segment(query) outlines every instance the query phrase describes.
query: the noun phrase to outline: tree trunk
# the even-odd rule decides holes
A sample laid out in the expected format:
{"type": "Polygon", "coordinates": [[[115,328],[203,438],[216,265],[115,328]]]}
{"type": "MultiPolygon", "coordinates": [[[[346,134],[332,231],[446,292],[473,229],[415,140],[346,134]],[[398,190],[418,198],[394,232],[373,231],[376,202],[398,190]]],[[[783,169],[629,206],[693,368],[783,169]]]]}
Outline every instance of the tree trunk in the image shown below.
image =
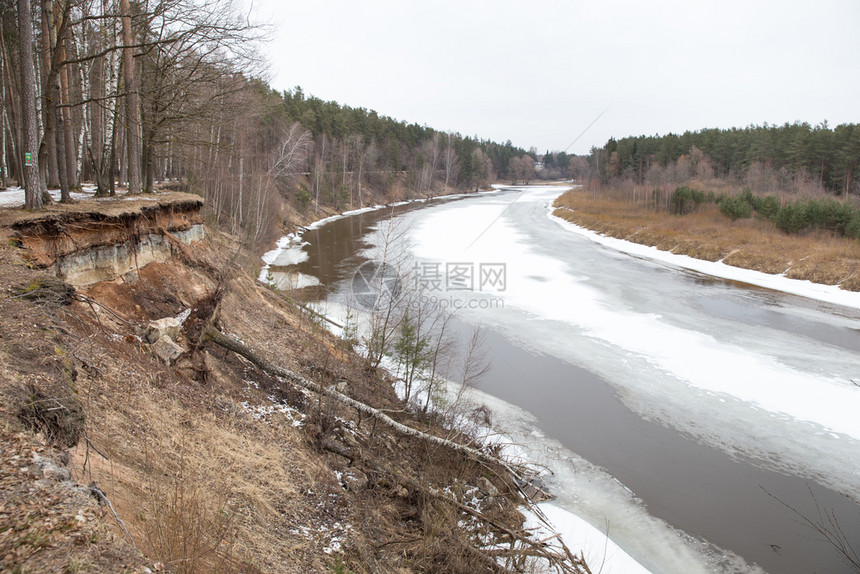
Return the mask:
{"type": "Polygon", "coordinates": [[[286,380],[298,386],[328,397],[373,418],[400,433],[436,445],[450,449],[482,462],[502,467],[518,480],[522,480],[518,473],[505,461],[475,448],[417,430],[396,421],[380,410],[351,398],[337,391],[311,381],[294,372],[270,363],[247,346],[223,334],[210,325],[203,333],[201,340],[210,340],[220,346],[242,356],[267,373],[286,380]]]}
{"type": "Polygon", "coordinates": [[[22,97],[23,153],[30,153],[31,162],[29,166],[24,165],[25,209],[41,209],[44,205],[41,190],[41,185],[38,162],[38,139],[36,115],[36,79],[34,58],[32,16],[30,0],[18,0],[18,20],[20,37],[22,97]]]}
{"type": "MultiPolygon", "coordinates": [[[[68,65],[62,65],[59,71],[60,89],[60,100],[66,105],[61,108],[63,123],[61,135],[64,139],[66,162],[66,174],[68,187],[79,187],[78,176],[76,167],[77,157],[75,150],[75,138],[72,111],[68,104],[70,104],[69,73],[68,65]]],[[[66,59],[66,48],[69,41],[68,28],[59,42],[60,58],[61,63],[66,59]]]]}
{"type": "Polygon", "coordinates": [[[3,74],[7,88],[8,105],[6,130],[7,129],[15,170],[15,176],[19,186],[23,186],[24,174],[23,155],[19,147],[23,141],[22,125],[19,120],[21,113],[12,74],[11,70],[10,57],[6,44],[2,26],[0,26],[0,44],[2,44],[3,74]]]}
{"type": "MultiPolygon", "coordinates": [[[[53,134],[56,140],[57,162],[59,181],[59,185],[61,192],[61,203],[70,203],[71,201],[67,171],[67,159],[65,147],[64,122],[64,118],[61,108],[54,105],[51,111],[54,115],[55,119],[56,132],[53,134]]],[[[55,88],[53,91],[53,96],[59,96],[59,90],[55,88]]]]}
{"type": "MultiPolygon", "coordinates": [[[[7,127],[8,123],[7,106],[7,91],[9,88],[4,80],[5,74],[0,79],[0,87],[3,87],[0,91],[0,99],[2,99],[2,112],[0,112],[0,139],[2,139],[2,144],[0,144],[0,153],[2,153],[2,158],[0,158],[0,189],[6,189],[6,183],[8,178],[7,155],[8,142],[7,139],[7,127]]],[[[5,70],[6,63],[5,60],[6,54],[4,45],[0,51],[0,58],[3,58],[2,66],[5,70]]],[[[0,34],[0,42],[3,42],[4,38],[0,34]]],[[[0,26],[2,26],[2,21],[0,21],[0,26]]]]}
{"type": "Polygon", "coordinates": [[[359,156],[358,177],[358,194],[359,208],[363,208],[362,187],[362,175],[364,160],[364,152],[362,151],[359,156]]]}
{"type": "Polygon", "coordinates": [[[46,161],[47,173],[47,186],[54,189],[60,185],[59,169],[56,145],[56,116],[53,109],[57,104],[51,84],[53,36],[54,38],[54,25],[53,0],[42,0],[41,4],[42,16],[41,20],[42,34],[42,93],[44,100],[44,104],[42,108],[44,132],[44,137],[43,141],[44,149],[40,150],[43,154],[46,161]]]}
{"type": "Polygon", "coordinates": [[[127,94],[125,98],[126,108],[126,135],[127,153],[126,166],[128,177],[128,192],[133,194],[141,192],[141,159],[139,133],[139,97],[135,77],[135,69],[133,41],[131,22],[131,12],[129,0],[120,0],[123,47],[123,73],[125,90],[127,94]]]}
{"type": "Polygon", "coordinates": [[[0,143],[0,153],[2,153],[2,157],[0,157],[0,190],[5,190],[8,175],[7,164],[7,148],[6,127],[7,123],[6,104],[6,84],[1,82],[2,84],[2,107],[2,113],[0,116],[0,139],[2,139],[2,143],[0,143]]]}
{"type": "Polygon", "coordinates": [[[24,174],[23,155],[20,149],[20,145],[23,141],[22,126],[18,119],[22,116],[17,101],[16,92],[12,74],[10,70],[9,52],[7,48],[2,27],[0,25],[0,43],[2,43],[3,69],[3,74],[7,88],[8,103],[6,128],[8,133],[12,156],[15,166],[15,176],[19,186],[23,186],[24,174]]]}

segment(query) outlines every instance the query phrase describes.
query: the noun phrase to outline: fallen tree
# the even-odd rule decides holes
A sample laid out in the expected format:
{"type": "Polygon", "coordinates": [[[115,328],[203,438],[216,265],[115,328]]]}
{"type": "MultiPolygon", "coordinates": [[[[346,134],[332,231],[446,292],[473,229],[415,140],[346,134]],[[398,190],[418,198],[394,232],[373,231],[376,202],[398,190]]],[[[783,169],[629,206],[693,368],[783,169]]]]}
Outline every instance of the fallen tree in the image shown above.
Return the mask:
{"type": "MultiPolygon", "coordinates": [[[[285,380],[297,386],[330,398],[378,421],[401,434],[455,451],[480,462],[502,468],[512,476],[523,500],[538,517],[549,527],[549,523],[538,508],[532,505],[528,496],[521,487],[528,483],[511,464],[500,458],[476,448],[418,430],[395,420],[380,410],[350,397],[334,389],[318,384],[295,372],[270,362],[248,346],[222,333],[213,326],[214,320],[210,319],[201,336],[200,342],[210,341],[245,358],[261,370],[281,380],[285,380]]],[[[567,548],[558,536],[554,537],[559,545],[557,553],[548,548],[547,541],[533,540],[525,532],[518,532],[497,523],[478,511],[431,490],[420,488],[432,498],[443,501],[503,532],[510,540],[512,547],[509,551],[525,557],[531,557],[545,560],[559,572],[566,574],[590,574],[589,569],[582,556],[576,556],[567,548]],[[517,551],[512,546],[517,543],[526,547],[517,551]]],[[[487,551],[486,558],[493,563],[493,569],[499,572],[520,572],[519,565],[515,566],[515,570],[509,570],[495,562],[493,555],[503,556],[499,549],[487,551]]],[[[485,552],[475,548],[475,552],[485,552]]]]}
{"type": "Polygon", "coordinates": [[[526,482],[509,463],[495,456],[472,447],[418,430],[396,421],[382,411],[347,396],[333,389],[322,386],[292,371],[271,363],[245,345],[223,334],[212,326],[208,326],[204,333],[202,340],[209,340],[224,348],[243,356],[263,371],[301,387],[330,398],[377,420],[402,434],[416,438],[429,443],[451,449],[485,463],[501,466],[519,481],[526,482]]]}

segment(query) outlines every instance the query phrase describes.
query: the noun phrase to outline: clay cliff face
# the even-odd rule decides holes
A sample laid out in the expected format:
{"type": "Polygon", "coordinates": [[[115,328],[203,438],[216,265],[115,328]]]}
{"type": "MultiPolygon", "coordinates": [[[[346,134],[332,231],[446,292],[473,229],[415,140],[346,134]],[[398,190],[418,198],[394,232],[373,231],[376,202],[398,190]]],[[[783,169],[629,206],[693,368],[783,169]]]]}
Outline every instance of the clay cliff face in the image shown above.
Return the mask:
{"type": "Polygon", "coordinates": [[[10,226],[14,233],[13,239],[25,250],[25,257],[33,267],[45,269],[77,288],[116,278],[140,269],[152,262],[165,262],[170,258],[178,242],[188,245],[204,238],[203,220],[200,211],[203,201],[194,195],[171,193],[150,198],[145,197],[107,204],[92,201],[83,209],[70,210],[60,206],[34,214],[17,213],[18,217],[10,226]]]}

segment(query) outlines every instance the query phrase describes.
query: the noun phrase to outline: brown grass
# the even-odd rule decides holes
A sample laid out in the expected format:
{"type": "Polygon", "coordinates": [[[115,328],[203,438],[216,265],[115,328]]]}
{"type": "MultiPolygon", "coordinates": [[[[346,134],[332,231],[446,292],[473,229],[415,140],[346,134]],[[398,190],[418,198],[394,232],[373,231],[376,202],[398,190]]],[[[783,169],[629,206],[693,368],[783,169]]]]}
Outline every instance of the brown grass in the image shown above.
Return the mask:
{"type": "Polygon", "coordinates": [[[754,218],[732,221],[720,213],[718,207],[712,204],[701,205],[695,213],[678,216],[632,204],[627,194],[615,192],[612,198],[594,198],[588,191],[572,190],[558,198],[554,215],[600,233],[669,251],[711,261],[723,260],[727,264],[774,274],[785,273],[788,277],[839,286],[847,290],[860,291],[860,241],[837,237],[821,230],[802,235],[789,235],[778,230],[770,222],[754,218]]]}

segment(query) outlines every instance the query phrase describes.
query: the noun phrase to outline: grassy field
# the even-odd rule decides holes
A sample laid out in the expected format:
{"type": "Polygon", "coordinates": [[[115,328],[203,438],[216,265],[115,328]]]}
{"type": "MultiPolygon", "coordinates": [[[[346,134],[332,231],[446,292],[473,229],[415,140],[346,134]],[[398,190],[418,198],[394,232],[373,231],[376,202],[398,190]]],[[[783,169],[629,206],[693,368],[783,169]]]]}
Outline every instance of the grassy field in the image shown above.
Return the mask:
{"type": "Polygon", "coordinates": [[[695,212],[680,216],[636,205],[626,198],[594,198],[590,192],[576,189],[567,192],[556,200],[554,214],[566,220],[609,236],[651,246],[664,250],[712,261],[723,260],[725,264],[826,284],[839,285],[846,290],[860,291],[860,240],[836,237],[828,232],[819,230],[800,235],[789,235],[778,230],[771,222],[753,217],[732,221],[721,213],[716,204],[703,204],[695,212]]]}

